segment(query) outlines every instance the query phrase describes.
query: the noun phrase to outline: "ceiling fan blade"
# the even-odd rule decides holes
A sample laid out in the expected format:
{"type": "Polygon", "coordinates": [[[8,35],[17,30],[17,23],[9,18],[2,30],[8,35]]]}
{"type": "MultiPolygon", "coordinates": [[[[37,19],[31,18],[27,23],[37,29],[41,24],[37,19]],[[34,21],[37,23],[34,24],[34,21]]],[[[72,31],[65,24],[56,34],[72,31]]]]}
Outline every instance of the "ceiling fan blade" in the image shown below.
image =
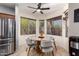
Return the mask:
{"type": "Polygon", "coordinates": [[[39,8],[42,10],[49,10],[51,8],[39,8]]]}
{"type": "Polygon", "coordinates": [[[33,13],[37,12],[35,11],[33,12],[31,13],[33,13]]]}
{"type": "Polygon", "coordinates": [[[30,6],[27,6],[29,8],[36,9],[38,9],[30,6]]]}
{"type": "Polygon", "coordinates": [[[40,12],[41,14],[45,14],[41,11],[40,12]]]}
{"type": "Polygon", "coordinates": [[[41,3],[38,3],[38,9],[42,8],[41,7],[41,3]]]}

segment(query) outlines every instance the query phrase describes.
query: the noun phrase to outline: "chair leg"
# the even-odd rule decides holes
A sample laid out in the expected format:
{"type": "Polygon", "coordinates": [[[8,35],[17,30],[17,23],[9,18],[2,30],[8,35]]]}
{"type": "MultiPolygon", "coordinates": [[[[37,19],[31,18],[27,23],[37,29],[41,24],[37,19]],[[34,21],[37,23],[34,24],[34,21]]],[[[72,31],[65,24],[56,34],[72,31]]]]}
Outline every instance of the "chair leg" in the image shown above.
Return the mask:
{"type": "Polygon", "coordinates": [[[52,50],[52,54],[54,57],[54,52],[52,50]]]}
{"type": "Polygon", "coordinates": [[[54,40],[54,44],[56,51],[57,49],[55,42],[54,40]]]}
{"type": "Polygon", "coordinates": [[[31,48],[30,46],[27,54],[27,56],[29,56],[29,53],[31,48]]]}

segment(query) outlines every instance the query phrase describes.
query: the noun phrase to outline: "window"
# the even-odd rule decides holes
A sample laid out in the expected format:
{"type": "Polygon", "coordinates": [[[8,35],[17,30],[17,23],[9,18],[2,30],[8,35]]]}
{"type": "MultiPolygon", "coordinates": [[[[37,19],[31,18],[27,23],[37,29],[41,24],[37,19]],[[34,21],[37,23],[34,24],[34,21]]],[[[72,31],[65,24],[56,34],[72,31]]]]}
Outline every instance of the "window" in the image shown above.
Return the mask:
{"type": "Polygon", "coordinates": [[[21,35],[31,34],[35,34],[36,32],[36,20],[31,19],[23,17],[21,17],[21,22],[20,20],[21,24],[21,28],[20,26],[21,30],[21,35]]]}
{"type": "Polygon", "coordinates": [[[47,20],[47,34],[57,35],[61,36],[62,34],[62,18],[63,17],[60,16],[47,20]]]}
{"type": "Polygon", "coordinates": [[[36,21],[34,20],[29,20],[29,26],[28,24],[29,29],[28,27],[29,34],[35,34],[36,32],[36,21]]]}

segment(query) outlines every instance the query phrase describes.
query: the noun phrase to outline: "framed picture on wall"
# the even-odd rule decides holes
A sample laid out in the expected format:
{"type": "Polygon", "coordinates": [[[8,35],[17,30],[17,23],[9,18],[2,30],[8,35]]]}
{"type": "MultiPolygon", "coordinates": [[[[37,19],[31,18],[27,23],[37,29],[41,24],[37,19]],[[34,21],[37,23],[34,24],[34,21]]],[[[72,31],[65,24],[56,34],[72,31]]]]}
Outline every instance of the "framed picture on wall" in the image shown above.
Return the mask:
{"type": "Polygon", "coordinates": [[[79,22],[79,9],[75,9],[74,12],[74,22],[79,22]]]}

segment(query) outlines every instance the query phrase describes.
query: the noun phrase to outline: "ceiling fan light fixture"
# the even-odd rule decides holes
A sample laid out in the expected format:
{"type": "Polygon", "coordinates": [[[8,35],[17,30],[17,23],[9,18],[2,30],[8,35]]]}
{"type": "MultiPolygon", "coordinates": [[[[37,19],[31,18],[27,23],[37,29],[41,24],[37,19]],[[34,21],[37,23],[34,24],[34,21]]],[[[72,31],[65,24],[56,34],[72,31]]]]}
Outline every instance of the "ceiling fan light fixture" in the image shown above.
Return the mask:
{"type": "Polygon", "coordinates": [[[37,12],[40,12],[42,10],[38,9],[37,12]]]}
{"type": "Polygon", "coordinates": [[[49,10],[50,8],[49,7],[45,8],[46,7],[42,8],[41,9],[42,3],[38,3],[37,6],[37,8],[29,6],[26,7],[30,8],[35,9],[35,11],[31,13],[40,12],[41,14],[45,14],[43,12],[43,10],[49,10]]]}

